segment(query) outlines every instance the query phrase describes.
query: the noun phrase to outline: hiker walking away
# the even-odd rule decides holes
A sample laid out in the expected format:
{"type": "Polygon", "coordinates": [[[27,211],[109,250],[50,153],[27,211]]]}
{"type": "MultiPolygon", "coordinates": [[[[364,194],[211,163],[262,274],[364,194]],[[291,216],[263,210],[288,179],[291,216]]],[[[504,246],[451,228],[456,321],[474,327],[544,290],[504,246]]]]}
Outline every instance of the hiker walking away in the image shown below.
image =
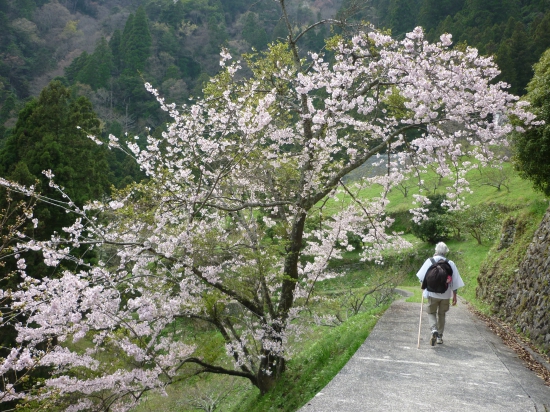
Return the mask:
{"type": "Polygon", "coordinates": [[[454,262],[445,258],[449,250],[445,243],[439,242],[436,246],[433,258],[428,258],[416,274],[422,283],[423,297],[427,298],[428,304],[427,311],[431,332],[430,343],[434,347],[436,340],[438,344],[443,344],[443,335],[445,328],[445,320],[446,312],[449,310],[451,298],[453,307],[457,302],[457,289],[465,285],[454,262]],[[448,272],[452,269],[452,274],[448,272]]]}

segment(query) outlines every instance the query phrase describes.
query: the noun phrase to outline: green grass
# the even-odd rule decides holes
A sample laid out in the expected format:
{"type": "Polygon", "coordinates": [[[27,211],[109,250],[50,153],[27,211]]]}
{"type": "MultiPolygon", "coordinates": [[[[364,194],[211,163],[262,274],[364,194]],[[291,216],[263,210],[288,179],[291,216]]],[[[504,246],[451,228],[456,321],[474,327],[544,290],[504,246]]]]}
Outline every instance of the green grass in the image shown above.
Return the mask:
{"type": "Polygon", "coordinates": [[[399,288],[400,289],[404,290],[413,294],[413,295],[409,297],[404,301],[409,302],[420,303],[422,300],[422,291],[420,288],[420,284],[419,284],[415,286],[410,286],[400,285],[399,288]]]}
{"type": "MultiPolygon", "coordinates": [[[[477,170],[470,171],[466,176],[470,181],[470,187],[474,193],[465,195],[466,203],[472,205],[491,203],[503,204],[511,208],[522,208],[527,204],[546,199],[544,195],[534,191],[530,182],[521,178],[509,163],[504,163],[502,172],[506,174],[508,190],[504,185],[498,190],[494,187],[486,185],[488,180],[484,176],[495,170],[491,168],[484,168],[481,173],[477,170]]],[[[387,209],[390,213],[407,210],[413,206],[413,194],[419,194],[418,188],[411,188],[406,198],[399,190],[393,188],[388,197],[390,201],[387,209]]],[[[336,199],[330,199],[326,202],[325,211],[332,213],[336,213],[351,201],[350,195],[342,194],[336,199]]],[[[381,186],[367,187],[360,191],[357,197],[362,200],[380,196],[381,186]]],[[[436,178],[433,173],[428,173],[425,179],[427,187],[434,188],[436,178]]],[[[437,188],[437,193],[443,193],[449,181],[443,180],[437,188]]],[[[425,196],[432,192],[424,191],[425,196]]]]}
{"type": "Polygon", "coordinates": [[[332,328],[322,327],[315,327],[308,338],[307,343],[299,354],[288,363],[288,369],[274,390],[265,395],[261,396],[256,389],[251,389],[231,411],[236,412],[246,411],[251,412],[286,411],[290,412],[298,409],[319,392],[342,368],[365,340],[380,317],[389,305],[385,305],[378,308],[356,315],[340,326],[332,328]]]}
{"type": "MultiPolygon", "coordinates": [[[[541,193],[534,191],[530,182],[521,178],[513,169],[511,164],[507,163],[503,165],[504,172],[509,176],[508,186],[509,190],[503,187],[500,191],[493,187],[487,186],[482,186],[480,182],[474,182],[472,186],[474,193],[466,196],[467,203],[473,205],[479,204],[494,203],[504,204],[510,208],[522,208],[529,204],[540,200],[544,200],[545,196],[541,193]]],[[[468,177],[478,172],[474,171],[468,175],[468,177]]]]}
{"type": "Polygon", "coordinates": [[[134,409],[134,412],[176,412],[197,411],[191,404],[202,398],[209,397],[213,399],[227,395],[217,410],[231,412],[241,412],[296,411],[328,384],[347,362],[369,335],[379,318],[390,305],[386,304],[358,314],[336,327],[318,326],[309,327],[299,341],[297,354],[287,363],[287,369],[275,388],[263,397],[259,391],[246,380],[218,375],[203,375],[192,377],[167,387],[167,397],[156,393],[147,393],[144,402],[134,409]]]}
{"type": "MultiPolygon", "coordinates": [[[[484,301],[490,303],[478,309],[487,314],[494,314],[510,316],[510,312],[504,313],[504,304],[509,290],[516,278],[518,266],[523,260],[543,217],[548,207],[548,202],[532,202],[525,207],[510,214],[509,219],[515,222],[515,228],[513,242],[505,248],[500,249],[495,245],[488,253],[480,269],[483,280],[478,291],[484,301]]],[[[522,316],[530,308],[519,305],[515,309],[517,316],[522,316]]]]}

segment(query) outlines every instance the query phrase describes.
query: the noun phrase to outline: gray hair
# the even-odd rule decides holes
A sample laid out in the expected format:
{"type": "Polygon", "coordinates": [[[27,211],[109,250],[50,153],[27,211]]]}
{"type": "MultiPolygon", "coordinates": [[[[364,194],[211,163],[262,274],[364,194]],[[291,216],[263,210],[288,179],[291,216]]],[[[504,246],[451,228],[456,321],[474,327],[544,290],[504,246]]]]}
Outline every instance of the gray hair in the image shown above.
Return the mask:
{"type": "Polygon", "coordinates": [[[439,255],[444,256],[449,252],[449,248],[447,246],[444,242],[440,242],[436,245],[435,250],[435,255],[439,255]]]}

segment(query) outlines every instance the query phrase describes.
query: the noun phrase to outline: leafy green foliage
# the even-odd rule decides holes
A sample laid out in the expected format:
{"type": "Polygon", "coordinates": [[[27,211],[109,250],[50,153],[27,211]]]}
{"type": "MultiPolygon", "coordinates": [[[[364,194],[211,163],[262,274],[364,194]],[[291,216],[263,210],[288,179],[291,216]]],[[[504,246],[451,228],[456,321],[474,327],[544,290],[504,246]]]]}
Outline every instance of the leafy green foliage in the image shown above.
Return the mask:
{"type": "Polygon", "coordinates": [[[496,205],[475,205],[475,206],[453,214],[456,219],[455,226],[462,230],[462,232],[471,235],[476,241],[478,245],[482,245],[483,241],[490,242],[496,239],[500,231],[502,215],[499,209],[496,205]]]}
{"type": "Polygon", "coordinates": [[[90,60],[90,55],[84,50],[80,55],[73,60],[69,66],[65,68],[65,77],[71,82],[76,81],[79,76],[81,71],[82,71],[87,67],[90,60]]]}
{"type": "MultiPolygon", "coordinates": [[[[124,132],[140,129],[146,124],[154,128],[165,121],[162,116],[139,104],[143,96],[135,87],[125,88],[129,81],[119,81],[120,74],[153,83],[167,98],[180,104],[191,95],[201,95],[204,79],[213,76],[219,68],[217,63],[220,46],[229,44],[239,52],[243,51],[245,43],[236,41],[242,39],[258,50],[263,50],[268,41],[287,36],[274,3],[245,0],[188,0],[175,2],[171,0],[141,0],[132,2],[114,2],[108,11],[118,19],[122,12],[131,13],[125,25],[115,26],[104,20],[98,21],[108,42],[110,53],[101,39],[93,51],[89,47],[76,47],[69,51],[84,50],[66,69],[67,84],[86,83],[101,94],[110,93],[110,100],[104,103],[105,110],[95,109],[105,123],[113,121],[103,113],[108,110],[110,117],[125,117],[127,109],[139,107],[131,122],[119,122],[125,126],[124,132]],[[176,86],[166,79],[179,79],[176,86]],[[173,68],[166,77],[167,68],[173,68]],[[154,29],[160,24],[162,30],[154,29]]],[[[500,79],[510,83],[513,93],[522,94],[532,72],[532,66],[546,48],[550,47],[550,8],[547,2],[533,1],[395,0],[375,0],[347,17],[343,11],[356,1],[343,1],[341,17],[372,22],[377,26],[390,28],[396,37],[418,25],[424,26],[431,40],[437,39],[442,32],[451,32],[455,43],[474,45],[483,53],[493,54],[502,70],[500,79]]],[[[23,106],[22,101],[32,93],[30,86],[37,77],[54,67],[60,59],[70,56],[66,51],[56,51],[60,46],[42,38],[45,33],[40,24],[44,5],[53,4],[51,0],[22,0],[18,2],[2,0],[0,7],[0,56],[0,110],[12,93],[17,107],[0,126],[0,140],[15,122],[15,113],[23,106]]],[[[100,19],[106,9],[106,2],[58,2],[70,14],[77,12],[100,19]]],[[[329,27],[319,26],[302,37],[301,50],[320,50],[330,33],[329,27]]],[[[298,4],[291,9],[297,31],[317,20],[315,8],[307,4],[298,4]]],[[[77,45],[72,37],[62,42],[67,49],[77,45]]],[[[88,95],[96,106],[99,102],[88,95]]]]}
{"type": "Polygon", "coordinates": [[[431,203],[424,207],[428,210],[426,214],[429,220],[424,220],[420,223],[411,227],[412,233],[421,240],[434,244],[448,239],[450,234],[450,229],[445,216],[447,212],[446,208],[441,203],[446,199],[445,195],[439,194],[427,196],[431,203]]]}
{"type": "Polygon", "coordinates": [[[109,41],[109,45],[113,60],[113,69],[116,74],[120,74],[122,66],[122,53],[121,49],[122,45],[122,34],[120,30],[116,29],[111,37],[109,41]]]}
{"type": "Polygon", "coordinates": [[[514,227],[513,241],[505,247],[498,242],[492,245],[490,253],[486,253],[485,258],[479,269],[478,287],[476,293],[476,298],[485,303],[493,313],[503,310],[503,305],[506,295],[514,280],[517,270],[525,255],[536,231],[548,207],[548,201],[530,203],[523,209],[509,215],[503,225],[504,228],[510,225],[514,227]]]}
{"type": "Polygon", "coordinates": [[[113,69],[113,56],[110,48],[105,38],[103,36],[98,42],[94,51],[84,62],[85,63],[78,75],[76,79],[81,82],[88,84],[95,90],[101,88],[107,88],[113,69]]]}
{"type": "Polygon", "coordinates": [[[3,90],[11,90],[20,99],[30,96],[29,81],[32,77],[40,75],[53,67],[53,45],[42,44],[37,36],[36,25],[30,21],[37,7],[43,4],[43,1],[27,0],[22,0],[17,2],[10,2],[6,1],[0,4],[0,25],[1,29],[0,36],[0,65],[0,105],[7,96],[3,90]]]}
{"type": "MultiPolygon", "coordinates": [[[[109,166],[106,159],[106,149],[99,147],[86,137],[86,133],[98,133],[100,123],[92,109],[91,103],[85,97],[73,97],[69,90],[58,81],[52,81],[41,93],[38,99],[32,99],[21,112],[17,123],[5,146],[0,152],[0,172],[2,176],[26,185],[37,185],[41,194],[57,201],[68,201],[50,187],[47,178],[42,174],[43,170],[52,170],[55,175],[55,180],[76,203],[80,205],[89,200],[100,197],[109,190],[109,166]]],[[[29,225],[26,229],[29,236],[39,240],[46,240],[55,232],[62,233],[62,228],[71,225],[75,218],[60,208],[54,207],[45,202],[38,202],[35,207],[32,216],[38,219],[38,226],[29,225]]],[[[31,253],[25,255],[28,271],[35,279],[53,275],[52,269],[44,265],[43,260],[31,253]]],[[[0,331],[0,346],[4,348],[15,346],[15,330],[11,327],[3,327],[0,331]]],[[[76,254],[89,261],[95,257],[84,249],[75,250],[76,254]]],[[[2,196],[0,200],[0,209],[9,209],[9,198],[2,196]]],[[[9,261],[3,269],[7,272],[15,270],[15,261],[9,261]]],[[[33,379],[41,378],[41,372],[33,371],[28,384],[34,384],[33,379]]],[[[1,279],[3,289],[18,278],[9,279],[1,279]]],[[[0,356],[7,356],[3,350],[0,356]]]]}
{"type": "Polygon", "coordinates": [[[464,0],[423,0],[421,3],[418,19],[419,24],[423,26],[428,31],[436,28],[438,24],[448,16],[453,16],[464,7],[464,0]]]}
{"type": "Polygon", "coordinates": [[[550,50],[547,50],[542,56],[539,62],[534,66],[535,74],[527,87],[528,91],[526,98],[531,104],[535,113],[545,124],[529,130],[522,134],[518,133],[514,135],[515,161],[515,166],[522,176],[532,181],[534,187],[547,195],[550,195],[550,161],[549,163],[550,153],[550,50]]]}
{"type": "MultiPolygon", "coordinates": [[[[56,183],[63,187],[72,200],[81,205],[88,200],[100,197],[109,190],[109,166],[106,159],[106,149],[98,146],[85,136],[89,134],[99,134],[99,120],[93,111],[90,101],[83,97],[73,97],[68,89],[58,81],[54,81],[40,93],[39,99],[34,99],[28,103],[20,114],[16,127],[0,154],[0,167],[4,176],[25,184],[32,184],[37,180],[41,182],[40,189],[43,195],[61,200],[60,195],[50,188],[46,177],[42,174],[42,170],[53,170],[56,183]]],[[[73,218],[69,216],[61,209],[51,208],[44,204],[39,204],[34,212],[40,223],[38,231],[42,236],[47,236],[72,222],[73,218]]]]}
{"type": "Polygon", "coordinates": [[[123,53],[122,59],[123,67],[123,73],[130,75],[134,75],[138,72],[143,70],[146,62],[151,53],[151,47],[152,41],[149,29],[147,16],[143,7],[139,7],[135,15],[127,21],[122,37],[123,53]]]}
{"type": "Polygon", "coordinates": [[[388,27],[391,27],[393,32],[397,35],[401,35],[412,30],[416,25],[418,10],[418,5],[416,0],[394,0],[389,2],[388,8],[387,21],[388,27]]]}
{"type": "Polygon", "coordinates": [[[522,94],[525,86],[529,81],[532,75],[531,67],[533,63],[534,56],[532,52],[532,41],[529,37],[526,31],[523,23],[516,21],[511,17],[509,23],[511,34],[509,38],[502,42],[497,53],[496,60],[502,70],[501,79],[508,82],[512,85],[512,91],[517,94],[522,94]]]}

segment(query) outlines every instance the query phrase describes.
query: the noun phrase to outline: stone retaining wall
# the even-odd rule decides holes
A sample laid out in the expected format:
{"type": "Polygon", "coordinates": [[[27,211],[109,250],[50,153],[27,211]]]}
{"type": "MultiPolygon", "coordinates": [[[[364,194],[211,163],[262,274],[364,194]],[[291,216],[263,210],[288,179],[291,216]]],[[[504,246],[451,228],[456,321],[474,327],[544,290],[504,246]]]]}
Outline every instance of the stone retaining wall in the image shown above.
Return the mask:
{"type": "Polygon", "coordinates": [[[504,223],[501,241],[493,258],[489,257],[479,274],[477,296],[491,304],[495,312],[509,324],[518,329],[544,351],[550,352],[550,207],[534,235],[527,249],[519,262],[520,266],[500,263],[505,261],[507,253],[513,254],[514,243],[521,234],[521,223],[514,219],[509,219],[504,223]]]}

